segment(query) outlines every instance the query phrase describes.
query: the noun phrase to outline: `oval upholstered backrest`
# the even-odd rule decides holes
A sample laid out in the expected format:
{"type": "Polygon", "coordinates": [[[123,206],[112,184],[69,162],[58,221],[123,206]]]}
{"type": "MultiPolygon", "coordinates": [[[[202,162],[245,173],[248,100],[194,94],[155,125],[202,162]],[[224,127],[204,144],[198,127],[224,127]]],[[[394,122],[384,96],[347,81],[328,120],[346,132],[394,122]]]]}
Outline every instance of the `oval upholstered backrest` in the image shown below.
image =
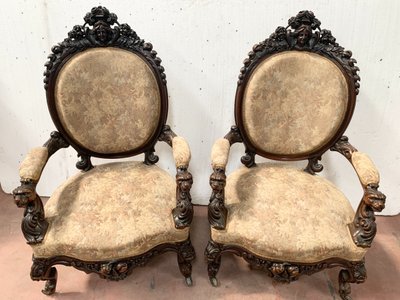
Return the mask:
{"type": "Polygon", "coordinates": [[[239,79],[236,96],[235,119],[248,152],[261,155],[268,158],[283,160],[294,160],[318,157],[336,142],[344,132],[351,118],[354,108],[356,95],[358,91],[358,68],[354,66],[355,60],[351,59],[351,52],[346,51],[336,43],[330,32],[326,30],[319,30],[319,22],[311,12],[304,11],[289,20],[289,25],[294,31],[279,26],[272,36],[263,42],[254,46],[253,50],[245,61],[239,79]]]}
{"type": "Polygon", "coordinates": [[[157,81],[151,69],[143,59],[136,54],[123,49],[108,47],[104,48],[92,48],[76,54],[64,64],[57,77],[55,87],[55,105],[61,124],[68,134],[82,147],[94,152],[103,154],[127,152],[140,147],[147,143],[157,130],[160,117],[161,103],[161,97],[157,81]]]}
{"type": "Polygon", "coordinates": [[[243,98],[243,106],[242,110],[244,127],[251,142],[254,146],[274,155],[299,155],[309,153],[325,144],[336,134],[344,119],[348,102],[348,89],[346,79],[340,69],[330,60],[317,54],[301,51],[286,51],[269,57],[260,63],[251,75],[247,83],[243,98]]]}
{"type": "Polygon", "coordinates": [[[45,78],[45,87],[47,91],[47,101],[52,118],[59,132],[78,152],[81,157],[95,156],[109,158],[125,157],[142,153],[151,153],[167,118],[168,100],[164,68],[160,65],[161,61],[150,43],[146,43],[126,24],[118,24],[116,15],[109,12],[105,7],[95,7],[84,17],[85,23],[73,27],[64,41],[52,48],[52,52],[46,65],[45,78]]]}

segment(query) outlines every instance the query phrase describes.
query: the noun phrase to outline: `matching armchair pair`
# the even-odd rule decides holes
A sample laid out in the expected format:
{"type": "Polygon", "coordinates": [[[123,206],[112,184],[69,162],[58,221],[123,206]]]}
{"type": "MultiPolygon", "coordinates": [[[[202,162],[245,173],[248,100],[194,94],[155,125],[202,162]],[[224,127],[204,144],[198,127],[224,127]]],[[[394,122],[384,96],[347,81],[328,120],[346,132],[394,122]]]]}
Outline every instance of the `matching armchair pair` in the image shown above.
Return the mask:
{"type": "MultiPolygon", "coordinates": [[[[54,47],[47,63],[44,80],[49,111],[57,129],[43,147],[33,148],[20,166],[21,186],[13,191],[16,205],[25,209],[22,225],[23,234],[33,250],[32,280],[46,280],[43,292],[50,295],[55,292],[57,277],[56,263],[65,265],[112,280],[125,279],[136,267],[145,265],[152,257],[167,251],[176,251],[179,268],[187,285],[192,285],[191,272],[195,251],[191,244],[189,230],[193,215],[190,191],[193,180],[189,172],[190,150],[186,141],[174,133],[166,123],[168,103],[166,79],[160,59],[150,43],[146,43],[126,24],[118,24],[117,16],[103,7],[95,7],[84,18],[85,24],[75,26],[64,41],[54,47]],[[59,186],[44,206],[35,189],[48,159],[58,150],[70,146],[76,150],[80,159],[76,165],[82,171],[59,186]],[[171,145],[177,171],[175,179],[156,165],[158,158],[153,149],[158,140],[171,145]],[[113,158],[131,157],[143,153],[144,161],[116,162],[93,166],[90,157],[113,158]]],[[[356,150],[343,135],[352,117],[359,86],[358,70],[351,53],[337,44],[330,31],[320,29],[320,23],[310,11],[303,11],[289,20],[288,27],[279,27],[269,38],[253,47],[241,70],[235,100],[235,124],[225,137],[216,141],[211,154],[213,172],[210,178],[212,193],[208,209],[211,236],[205,251],[210,281],[214,287],[218,285],[217,275],[223,253],[232,253],[242,257],[254,268],[263,270],[277,281],[289,282],[324,269],[339,266],[339,292],[342,299],[350,299],[350,283],[362,283],[366,277],[364,257],[376,233],[374,212],[384,209],[385,196],[378,191],[379,174],[368,156],[356,150]],[[315,173],[322,171],[321,156],[328,150],[340,152],[350,161],[360,180],[364,193],[356,213],[341,191],[332,183],[315,173]],[[230,147],[233,143],[244,143],[245,153],[240,161],[245,165],[226,177],[225,173],[230,147]],[[303,170],[283,164],[254,162],[256,155],[276,161],[309,161],[303,170]]]]}

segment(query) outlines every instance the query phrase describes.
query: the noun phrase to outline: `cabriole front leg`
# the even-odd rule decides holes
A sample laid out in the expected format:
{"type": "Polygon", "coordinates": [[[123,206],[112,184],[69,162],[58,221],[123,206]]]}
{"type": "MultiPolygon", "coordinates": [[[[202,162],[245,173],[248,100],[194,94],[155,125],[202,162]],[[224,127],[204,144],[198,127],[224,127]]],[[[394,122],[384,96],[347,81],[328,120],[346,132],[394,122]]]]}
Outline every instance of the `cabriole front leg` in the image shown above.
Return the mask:
{"type": "Polygon", "coordinates": [[[190,239],[188,239],[188,240],[182,243],[178,246],[177,258],[180,271],[185,278],[185,282],[187,286],[192,286],[193,284],[192,278],[191,276],[192,270],[192,266],[191,262],[195,259],[195,251],[191,243],[190,239]]]}
{"type": "Polygon", "coordinates": [[[31,279],[37,281],[42,280],[46,281],[44,289],[41,292],[46,295],[51,295],[55,293],[58,275],[57,273],[57,269],[51,265],[50,260],[44,259],[39,259],[33,258],[33,263],[31,269],[31,279]]]}
{"type": "Polygon", "coordinates": [[[364,263],[365,262],[355,262],[357,263],[353,263],[350,267],[346,269],[342,269],[339,274],[339,293],[340,297],[344,300],[350,300],[352,299],[350,295],[351,293],[351,288],[350,283],[358,283],[356,284],[363,283],[366,279],[367,275],[366,274],[366,269],[364,263]]]}
{"type": "Polygon", "coordinates": [[[217,287],[218,285],[218,281],[216,277],[217,274],[219,270],[221,263],[221,249],[220,245],[210,240],[205,250],[205,257],[208,263],[207,267],[209,279],[212,286],[217,287]]]}

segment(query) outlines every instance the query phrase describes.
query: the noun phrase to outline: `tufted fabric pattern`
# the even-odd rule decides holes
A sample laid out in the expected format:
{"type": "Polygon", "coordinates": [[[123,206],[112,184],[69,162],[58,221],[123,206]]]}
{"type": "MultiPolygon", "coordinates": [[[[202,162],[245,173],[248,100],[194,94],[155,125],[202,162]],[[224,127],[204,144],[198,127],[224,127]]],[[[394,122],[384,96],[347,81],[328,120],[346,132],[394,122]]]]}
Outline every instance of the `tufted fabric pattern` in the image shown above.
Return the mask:
{"type": "Polygon", "coordinates": [[[139,148],[147,142],[156,131],[160,116],[161,100],[158,84],[152,71],[145,61],[137,55],[122,49],[109,47],[107,48],[95,48],[84,51],[76,55],[65,64],[59,73],[56,83],[55,94],[56,109],[62,124],[69,134],[81,145],[92,151],[100,153],[119,153],[139,148]]]}
{"type": "Polygon", "coordinates": [[[276,166],[268,164],[260,164],[252,168],[243,167],[237,170],[228,177],[225,192],[225,201],[228,211],[228,218],[225,231],[212,229],[212,239],[217,242],[241,246],[260,256],[274,260],[294,262],[312,263],[334,257],[357,261],[364,257],[366,249],[359,248],[354,244],[347,226],[353,220],[354,212],[346,197],[332,183],[321,177],[311,175],[303,171],[283,166],[276,166]]]}
{"type": "Polygon", "coordinates": [[[212,148],[211,155],[212,166],[214,169],[217,168],[221,168],[225,169],[226,166],[228,161],[230,149],[230,144],[228,140],[224,138],[219,138],[214,144],[212,148]]]}
{"type": "Polygon", "coordinates": [[[189,164],[191,157],[190,147],[189,146],[186,140],[182,137],[177,136],[173,138],[172,143],[173,154],[175,162],[177,168],[182,167],[187,167],[189,164]]]}
{"type": "Polygon", "coordinates": [[[379,173],[377,169],[372,161],[367,154],[359,152],[354,152],[351,157],[351,161],[354,168],[355,169],[360,180],[363,185],[374,184],[379,184],[380,178],[379,173]]]}
{"type": "Polygon", "coordinates": [[[266,152],[278,155],[285,155],[306,154],[321,147],[333,137],[342,123],[346,112],[348,100],[348,88],[346,80],[340,69],[328,59],[313,53],[302,51],[286,51],[272,56],[264,60],[255,70],[249,79],[243,96],[242,115],[245,130],[252,144],[266,152]]]}
{"type": "Polygon", "coordinates": [[[154,165],[148,166],[141,162],[123,162],[100,165],[85,173],[80,173],[70,178],[56,190],[45,205],[45,215],[50,224],[44,240],[41,244],[33,245],[34,257],[45,257],[65,255],[84,260],[92,261],[107,260],[139,255],[162,243],[183,241],[188,238],[188,229],[176,229],[171,212],[176,203],[176,186],[175,181],[168,173],[154,165]]]}
{"type": "Polygon", "coordinates": [[[21,179],[29,179],[37,182],[40,178],[42,171],[48,159],[48,151],[46,147],[37,147],[30,150],[30,151],[20,165],[19,174],[21,179]]]}

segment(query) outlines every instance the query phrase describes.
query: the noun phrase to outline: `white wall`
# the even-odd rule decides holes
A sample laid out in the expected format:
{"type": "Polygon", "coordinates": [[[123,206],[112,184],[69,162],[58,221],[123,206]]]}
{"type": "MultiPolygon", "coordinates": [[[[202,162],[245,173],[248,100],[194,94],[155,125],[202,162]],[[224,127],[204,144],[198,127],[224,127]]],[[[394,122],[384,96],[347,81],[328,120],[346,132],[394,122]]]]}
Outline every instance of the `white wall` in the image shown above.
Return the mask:
{"type": "MultiPolygon", "coordinates": [[[[368,153],[381,171],[381,190],[387,194],[387,207],[384,214],[395,214],[400,212],[399,180],[400,138],[398,126],[400,103],[400,41],[396,33],[400,2],[396,0],[382,1],[295,0],[291,1],[234,1],[181,0],[169,1],[140,0],[108,1],[2,1],[0,14],[2,43],[0,50],[0,137],[0,181],[4,190],[9,192],[18,185],[18,164],[29,149],[44,143],[54,127],[48,114],[42,80],[43,65],[52,45],[63,40],[73,25],[83,23],[82,18],[91,7],[102,4],[118,15],[119,21],[129,23],[139,36],[152,43],[162,59],[167,75],[170,98],[169,123],[175,131],[186,138],[191,145],[193,158],[191,168],[195,181],[192,191],[193,202],[207,204],[210,193],[208,179],[210,172],[209,154],[213,141],[226,133],[234,122],[233,107],[237,76],[243,60],[253,45],[269,36],[277,26],[286,25],[288,18],[305,9],[312,10],[322,22],[322,28],[330,29],[340,44],[352,50],[361,70],[361,89],[355,114],[346,134],[357,148],[368,153]]],[[[327,153],[324,158],[325,170],[323,174],[340,186],[356,207],[363,192],[348,162],[337,153],[327,153]]],[[[76,155],[72,149],[60,151],[53,156],[43,174],[37,190],[43,195],[48,195],[66,178],[75,172],[76,155]]],[[[163,158],[161,165],[173,171],[172,155],[166,145],[160,145],[156,149],[163,158]]],[[[242,145],[234,145],[228,171],[237,167],[243,150],[242,145]]]]}

